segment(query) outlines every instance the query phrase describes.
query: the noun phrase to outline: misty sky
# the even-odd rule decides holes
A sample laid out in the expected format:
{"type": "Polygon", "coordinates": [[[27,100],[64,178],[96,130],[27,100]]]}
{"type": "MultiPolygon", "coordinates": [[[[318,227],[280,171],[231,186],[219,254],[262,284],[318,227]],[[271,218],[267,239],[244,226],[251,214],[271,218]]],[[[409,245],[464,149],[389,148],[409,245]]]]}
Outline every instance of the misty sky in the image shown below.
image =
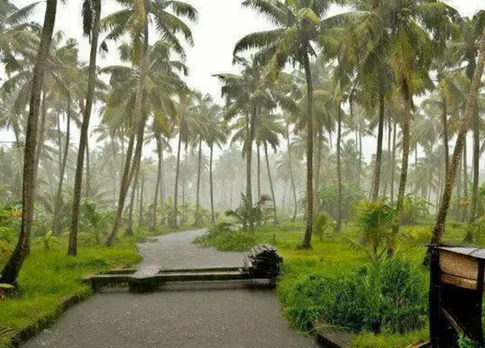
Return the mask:
{"type": "MultiPolygon", "coordinates": [[[[199,21],[195,24],[191,25],[195,41],[195,47],[187,47],[187,64],[190,70],[190,74],[187,80],[190,87],[212,94],[217,100],[220,96],[220,87],[216,79],[212,75],[216,73],[237,71],[232,65],[232,51],[235,44],[240,38],[249,33],[270,28],[266,20],[250,9],[241,8],[241,0],[185,0],[197,8],[199,12],[199,21]]],[[[56,30],[62,30],[67,36],[77,39],[79,43],[81,59],[87,61],[89,50],[88,39],[82,36],[81,13],[82,0],[67,0],[64,5],[60,1],[56,21],[56,30]]],[[[458,9],[464,15],[471,16],[480,9],[485,9],[484,0],[451,0],[446,2],[458,9]]],[[[110,48],[110,53],[105,57],[99,59],[99,65],[103,66],[118,63],[116,44],[111,43],[110,48]]],[[[103,4],[103,16],[116,10],[117,6],[113,0],[105,0],[103,4]]],[[[43,1],[38,7],[32,19],[42,23],[45,5],[43,1]]],[[[374,140],[366,141],[364,153],[372,153],[375,149],[374,140]]],[[[31,0],[12,0],[19,7],[31,4],[31,0]]],[[[75,133],[73,141],[77,141],[75,133]]],[[[332,12],[339,11],[335,8],[332,12]]]]}
{"type": "MultiPolygon", "coordinates": [[[[236,42],[247,33],[270,28],[266,20],[250,9],[241,8],[241,0],[186,0],[196,7],[200,14],[198,23],[192,25],[195,42],[195,47],[187,47],[188,57],[188,65],[190,69],[188,80],[189,85],[202,91],[211,93],[215,97],[219,97],[219,86],[217,80],[212,75],[216,73],[236,71],[232,65],[232,51],[236,42]]],[[[62,30],[69,37],[75,38],[79,41],[81,56],[86,61],[88,57],[88,39],[82,36],[81,26],[81,0],[67,0],[65,4],[60,3],[56,20],[56,30],[62,30]]],[[[480,9],[485,9],[484,0],[452,0],[447,2],[459,10],[462,14],[471,16],[480,9]]],[[[100,59],[100,65],[107,65],[118,62],[117,57],[116,44],[111,44],[108,56],[100,59]]],[[[113,0],[103,1],[103,16],[116,10],[117,8],[113,0]]],[[[39,22],[43,20],[44,1],[39,6],[33,19],[39,22]]],[[[29,0],[12,0],[18,6],[24,6],[33,2],[29,0]]]]}

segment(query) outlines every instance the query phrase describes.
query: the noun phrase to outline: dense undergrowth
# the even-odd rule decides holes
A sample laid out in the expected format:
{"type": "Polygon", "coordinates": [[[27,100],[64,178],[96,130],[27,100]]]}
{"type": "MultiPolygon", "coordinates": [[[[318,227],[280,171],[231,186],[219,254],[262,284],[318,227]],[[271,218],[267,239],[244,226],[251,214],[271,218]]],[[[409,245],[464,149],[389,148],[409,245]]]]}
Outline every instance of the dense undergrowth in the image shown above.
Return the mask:
{"type": "MultiPolygon", "coordinates": [[[[392,261],[371,261],[363,250],[357,250],[348,240],[356,237],[359,233],[357,225],[353,223],[345,224],[340,234],[328,230],[322,240],[314,238],[311,250],[299,250],[298,246],[301,242],[304,230],[303,223],[286,221],[277,226],[267,224],[260,227],[252,235],[246,232],[234,231],[224,224],[211,229],[207,234],[196,241],[199,245],[216,247],[221,250],[244,251],[259,243],[270,243],[276,246],[284,258],[284,267],[278,283],[277,292],[285,315],[293,326],[299,331],[308,332],[316,322],[337,327],[353,333],[353,346],[362,348],[397,347],[405,347],[415,342],[427,340],[429,336],[427,326],[428,271],[421,266],[425,251],[423,244],[418,240],[409,239],[405,244],[400,246],[392,261]]],[[[447,227],[446,242],[461,243],[466,232],[466,224],[450,223],[447,227]]],[[[420,235],[431,230],[432,220],[404,227],[403,235],[420,235]]]]}

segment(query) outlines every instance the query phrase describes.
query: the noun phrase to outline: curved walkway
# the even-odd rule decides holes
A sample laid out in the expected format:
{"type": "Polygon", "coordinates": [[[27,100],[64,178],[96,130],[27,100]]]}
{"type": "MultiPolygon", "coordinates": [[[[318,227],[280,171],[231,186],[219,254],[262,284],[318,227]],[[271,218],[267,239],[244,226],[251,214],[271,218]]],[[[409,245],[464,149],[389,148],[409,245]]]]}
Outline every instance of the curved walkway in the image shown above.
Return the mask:
{"type": "MultiPolygon", "coordinates": [[[[299,335],[291,330],[282,315],[279,303],[273,292],[262,290],[249,290],[236,285],[220,287],[196,286],[173,286],[167,287],[164,291],[152,294],[132,294],[125,291],[119,291],[97,294],[88,300],[74,307],[55,325],[24,345],[29,348],[45,347],[54,348],[128,348],[231,347],[251,348],[256,347],[318,347],[311,339],[299,335]]],[[[199,248],[191,243],[194,238],[202,234],[203,230],[194,231],[174,233],[166,236],[158,237],[151,243],[140,244],[139,249],[145,260],[139,265],[139,272],[154,272],[163,267],[170,268],[225,266],[238,266],[242,264],[241,253],[223,253],[211,248],[199,248]]]]}

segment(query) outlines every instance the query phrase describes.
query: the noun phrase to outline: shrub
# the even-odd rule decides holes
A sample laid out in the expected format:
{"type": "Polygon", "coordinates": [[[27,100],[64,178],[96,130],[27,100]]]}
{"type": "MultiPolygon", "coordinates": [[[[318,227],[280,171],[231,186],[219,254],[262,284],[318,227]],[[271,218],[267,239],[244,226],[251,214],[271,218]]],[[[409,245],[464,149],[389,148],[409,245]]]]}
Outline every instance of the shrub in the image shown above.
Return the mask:
{"type": "Polygon", "coordinates": [[[241,194],[241,200],[240,204],[238,208],[234,210],[229,210],[225,212],[226,216],[233,218],[241,225],[244,230],[246,230],[251,221],[251,219],[255,226],[260,226],[265,222],[267,217],[270,213],[271,206],[269,208],[268,203],[272,201],[270,197],[266,195],[262,195],[260,199],[256,204],[252,205],[244,194],[241,194]]]}
{"type": "MultiPolygon", "coordinates": [[[[338,186],[335,184],[328,184],[322,185],[318,188],[318,197],[320,200],[321,209],[329,214],[333,219],[337,219],[338,215],[338,186]]],[[[353,202],[362,200],[365,196],[364,192],[355,184],[344,183],[342,186],[342,219],[349,219],[352,211],[352,206],[353,202]]]]}
{"type": "Polygon", "coordinates": [[[426,321],[426,288],[425,277],[420,271],[407,261],[398,258],[394,258],[388,261],[371,263],[348,276],[332,275],[311,275],[300,279],[291,291],[287,291],[283,299],[285,314],[296,327],[301,330],[308,330],[313,322],[318,319],[351,331],[367,331],[378,333],[383,330],[394,333],[403,333],[423,327],[426,321]]]}
{"type": "Polygon", "coordinates": [[[423,218],[429,215],[429,208],[431,205],[426,198],[414,196],[415,195],[407,195],[404,199],[404,206],[403,213],[401,219],[402,224],[415,224],[419,218],[423,218]]]}
{"type": "Polygon", "coordinates": [[[220,223],[209,229],[207,233],[195,239],[193,243],[206,247],[215,247],[219,250],[224,251],[235,251],[240,252],[247,251],[256,244],[256,238],[243,231],[234,231],[231,224],[227,223],[220,223]]]}
{"type": "Polygon", "coordinates": [[[324,213],[319,213],[315,220],[315,229],[314,234],[319,237],[320,241],[323,241],[324,236],[326,231],[329,227],[334,226],[334,221],[330,218],[328,214],[324,213]]]}
{"type": "Polygon", "coordinates": [[[365,251],[368,255],[370,259],[377,260],[381,258],[391,245],[395,245],[394,237],[392,231],[395,215],[395,211],[387,203],[385,198],[374,202],[364,200],[356,203],[354,206],[356,213],[360,236],[360,240],[348,240],[349,244],[358,249],[365,251]]]}

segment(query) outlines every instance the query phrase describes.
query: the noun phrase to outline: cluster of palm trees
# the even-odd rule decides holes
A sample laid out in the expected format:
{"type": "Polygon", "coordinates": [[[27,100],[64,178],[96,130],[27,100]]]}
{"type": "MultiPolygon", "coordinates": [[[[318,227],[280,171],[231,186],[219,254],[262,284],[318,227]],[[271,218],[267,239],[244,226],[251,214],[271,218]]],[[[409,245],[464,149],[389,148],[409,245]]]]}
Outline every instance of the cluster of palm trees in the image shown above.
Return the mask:
{"type": "MultiPolygon", "coordinates": [[[[332,126],[337,125],[337,174],[339,189],[339,209],[341,210],[342,175],[341,154],[343,106],[347,104],[352,115],[356,105],[377,115],[377,146],[371,198],[376,201],[380,194],[383,156],[384,126],[388,117],[389,129],[399,127],[401,131],[401,167],[396,206],[395,235],[399,230],[408,181],[408,171],[412,137],[411,127],[417,120],[415,98],[429,92],[437,98],[441,116],[446,178],[433,242],[440,242],[455,180],[471,119],[474,136],[474,172],[472,196],[471,220],[477,216],[480,133],[478,103],[485,52],[485,12],[479,12],[474,19],[462,18],[456,10],[443,2],[430,0],[406,0],[302,1],[245,0],[243,5],[254,9],[265,16],[275,27],[271,30],[249,34],[238,42],[234,50],[235,57],[242,52],[251,50],[254,55],[252,70],[251,98],[246,102],[248,119],[248,141],[245,147],[249,154],[258,121],[262,116],[262,110],[275,108],[266,101],[267,83],[276,91],[274,100],[279,107],[290,111],[299,118],[300,128],[306,132],[306,216],[307,226],[302,248],[310,248],[315,208],[315,188],[319,181],[320,155],[315,163],[314,143],[319,143],[325,122],[325,114],[334,113],[332,126]],[[290,62],[304,72],[303,80],[307,83],[299,109],[283,98],[289,96],[295,101],[295,94],[286,92],[287,82],[282,73],[290,62]],[[450,119],[461,118],[457,127],[457,141],[453,157],[449,157],[450,119]],[[332,77],[312,68],[312,57],[335,64],[332,77]],[[327,13],[333,4],[347,5],[351,10],[328,18],[327,13]],[[324,84],[332,84],[331,88],[319,89],[322,76],[329,78],[324,84]]],[[[340,213],[336,229],[340,230],[340,213]]]]}
{"type": "MultiPolygon", "coordinates": [[[[282,207],[291,203],[293,221],[298,217],[298,201],[305,209],[306,228],[302,248],[310,248],[314,221],[323,208],[316,191],[324,184],[338,185],[336,231],[341,229],[344,185],[353,183],[373,201],[388,195],[397,212],[393,233],[398,234],[406,193],[412,193],[436,200],[439,209],[434,241],[439,243],[455,188],[455,202],[471,200],[470,208],[459,211],[461,219],[475,220],[480,213],[479,196],[480,155],[484,148],[480,115],[484,111],[485,97],[480,94],[485,53],[485,12],[480,12],[473,18],[464,18],[451,6],[436,0],[245,0],[242,4],[267,17],[274,28],[244,36],[234,47],[234,62],[239,68],[239,74],[216,73],[225,103],[220,107],[209,95],[190,89],[183,80],[188,73],[184,44],[194,44],[189,23],[197,19],[197,10],[189,4],[172,0],[119,1],[120,10],[101,18],[101,0],[84,0],[82,10],[83,30],[91,45],[88,65],[79,60],[77,42],[54,32],[57,0],[48,0],[43,26],[27,21],[36,4],[19,9],[8,0],[0,0],[0,53],[4,71],[0,95],[0,127],[14,132],[17,145],[14,149],[19,167],[10,185],[15,196],[22,198],[23,210],[19,242],[1,274],[0,283],[14,284],[29,247],[34,215],[34,202],[42,194],[35,191],[55,174],[55,196],[52,200],[52,230],[56,235],[62,232],[61,218],[65,211],[66,184],[72,185],[68,255],[76,255],[82,197],[94,197],[100,180],[96,168],[109,174],[109,191],[116,213],[105,245],[112,246],[122,225],[132,234],[135,196],[139,191],[143,203],[147,185],[151,185],[150,228],[155,228],[163,200],[174,192],[169,224],[176,229],[181,220],[179,209],[185,202],[187,160],[194,154],[194,226],[203,224],[203,175],[209,175],[210,221],[215,224],[217,200],[229,194],[232,208],[234,178],[240,176],[241,154],[233,149],[221,150],[225,145],[242,145],[245,171],[244,199],[250,205],[264,196],[262,177],[273,201],[272,218],[276,225],[281,217],[276,202],[282,200],[282,207]],[[123,65],[100,67],[96,61],[100,51],[112,50],[115,44],[123,65]],[[466,133],[472,128],[473,172],[468,174],[466,133]],[[156,161],[142,158],[146,143],[154,144],[156,161]],[[375,134],[377,141],[371,157],[365,153],[366,139],[375,134]],[[80,144],[71,144],[73,122],[80,128],[80,144]],[[102,150],[90,149],[90,137],[96,135],[102,150]],[[327,16],[333,5],[343,5],[341,14],[327,16]],[[96,107],[101,120],[93,128],[90,121],[96,107]],[[224,186],[223,192],[213,192],[216,179],[224,186]],[[172,192],[167,195],[166,182],[173,176],[172,192]],[[153,168],[154,176],[152,185],[146,180],[152,171],[146,168],[153,168]],[[451,156],[449,143],[456,138],[456,145],[451,156]],[[167,173],[167,162],[173,163],[173,173],[167,173]],[[174,156],[166,158],[174,147],[174,156]]],[[[254,220],[249,218],[247,229],[254,231],[254,220]]]]}

